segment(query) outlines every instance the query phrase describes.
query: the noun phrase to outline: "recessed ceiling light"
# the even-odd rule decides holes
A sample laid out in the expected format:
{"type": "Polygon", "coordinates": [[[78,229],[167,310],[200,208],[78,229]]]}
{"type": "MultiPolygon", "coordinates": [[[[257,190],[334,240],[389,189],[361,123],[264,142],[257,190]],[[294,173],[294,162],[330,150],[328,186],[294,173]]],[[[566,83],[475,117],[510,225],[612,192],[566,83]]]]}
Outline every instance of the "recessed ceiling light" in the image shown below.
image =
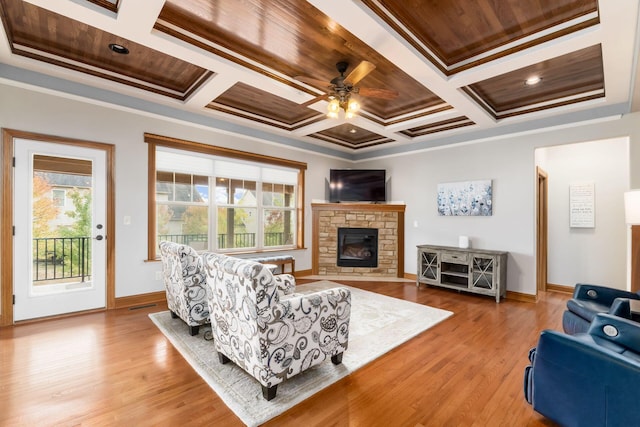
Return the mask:
{"type": "Polygon", "coordinates": [[[348,131],[352,134],[354,134],[358,131],[354,128],[352,128],[348,131]]]}
{"type": "Polygon", "coordinates": [[[119,44],[112,43],[108,45],[109,49],[116,53],[125,55],[128,54],[129,54],[129,49],[119,44]]]}
{"type": "Polygon", "coordinates": [[[530,86],[538,84],[542,79],[541,77],[537,76],[532,76],[525,80],[525,85],[530,86]]]}

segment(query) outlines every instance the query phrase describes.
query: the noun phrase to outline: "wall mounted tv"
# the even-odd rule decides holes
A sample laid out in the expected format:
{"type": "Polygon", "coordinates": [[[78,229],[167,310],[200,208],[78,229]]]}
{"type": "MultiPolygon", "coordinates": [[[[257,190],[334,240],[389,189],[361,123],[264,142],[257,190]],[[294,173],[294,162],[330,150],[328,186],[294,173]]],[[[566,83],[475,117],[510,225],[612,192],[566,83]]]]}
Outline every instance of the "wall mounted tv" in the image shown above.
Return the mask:
{"type": "Polygon", "coordinates": [[[375,169],[331,169],[329,188],[330,202],[334,203],[341,202],[386,202],[386,175],[385,170],[375,169]]]}

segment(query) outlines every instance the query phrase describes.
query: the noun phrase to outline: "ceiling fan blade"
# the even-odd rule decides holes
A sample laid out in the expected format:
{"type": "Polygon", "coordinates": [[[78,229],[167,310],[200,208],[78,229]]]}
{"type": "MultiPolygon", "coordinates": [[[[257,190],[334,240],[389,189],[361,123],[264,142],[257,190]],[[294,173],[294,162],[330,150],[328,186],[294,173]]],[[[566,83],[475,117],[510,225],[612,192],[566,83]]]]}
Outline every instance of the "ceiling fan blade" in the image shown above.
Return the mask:
{"type": "Polygon", "coordinates": [[[358,93],[363,96],[368,97],[380,98],[385,99],[395,99],[399,94],[397,91],[384,89],[374,88],[364,88],[360,87],[362,88],[358,88],[358,93]]]}
{"type": "Polygon", "coordinates": [[[377,67],[375,65],[367,61],[362,61],[344,80],[352,85],[356,84],[372,71],[377,67]]]}
{"type": "Polygon", "coordinates": [[[306,107],[307,107],[318,102],[322,100],[326,100],[328,99],[328,95],[326,94],[324,95],[318,96],[310,100],[300,104],[301,106],[306,107]]]}
{"type": "Polygon", "coordinates": [[[295,76],[294,79],[317,87],[321,87],[325,88],[330,86],[329,82],[313,78],[305,76],[295,76]]]}

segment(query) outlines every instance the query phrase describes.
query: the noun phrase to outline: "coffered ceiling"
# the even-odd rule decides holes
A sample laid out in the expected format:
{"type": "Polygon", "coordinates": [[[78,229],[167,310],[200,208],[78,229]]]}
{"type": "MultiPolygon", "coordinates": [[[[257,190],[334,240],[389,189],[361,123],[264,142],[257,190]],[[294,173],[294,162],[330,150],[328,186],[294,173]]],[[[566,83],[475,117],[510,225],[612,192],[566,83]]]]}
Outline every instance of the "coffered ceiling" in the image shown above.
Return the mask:
{"type": "Polygon", "coordinates": [[[0,63],[165,106],[194,115],[209,117],[289,141],[294,140],[313,151],[322,147],[345,153],[373,153],[382,148],[409,150],[509,132],[623,114],[631,110],[638,52],[638,0],[450,0],[446,1],[360,0],[0,0],[3,30],[0,46],[0,63]],[[326,117],[328,83],[337,75],[336,62],[348,61],[347,75],[364,60],[376,67],[355,84],[361,93],[352,95],[362,107],[353,119],[326,117]],[[128,54],[118,54],[109,48],[110,43],[128,49],[128,54]],[[526,80],[535,76],[541,81],[527,86],[526,80]]]}

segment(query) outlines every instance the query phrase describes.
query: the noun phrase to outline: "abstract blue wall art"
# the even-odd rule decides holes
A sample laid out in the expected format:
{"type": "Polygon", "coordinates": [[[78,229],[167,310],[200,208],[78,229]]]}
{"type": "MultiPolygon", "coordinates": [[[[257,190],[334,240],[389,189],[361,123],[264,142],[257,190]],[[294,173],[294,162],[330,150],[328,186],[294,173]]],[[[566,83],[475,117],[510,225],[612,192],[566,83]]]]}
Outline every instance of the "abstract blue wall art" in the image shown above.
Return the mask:
{"type": "Polygon", "coordinates": [[[492,180],[478,180],[476,181],[470,181],[438,184],[438,193],[437,198],[439,215],[446,216],[492,216],[492,180]]]}

